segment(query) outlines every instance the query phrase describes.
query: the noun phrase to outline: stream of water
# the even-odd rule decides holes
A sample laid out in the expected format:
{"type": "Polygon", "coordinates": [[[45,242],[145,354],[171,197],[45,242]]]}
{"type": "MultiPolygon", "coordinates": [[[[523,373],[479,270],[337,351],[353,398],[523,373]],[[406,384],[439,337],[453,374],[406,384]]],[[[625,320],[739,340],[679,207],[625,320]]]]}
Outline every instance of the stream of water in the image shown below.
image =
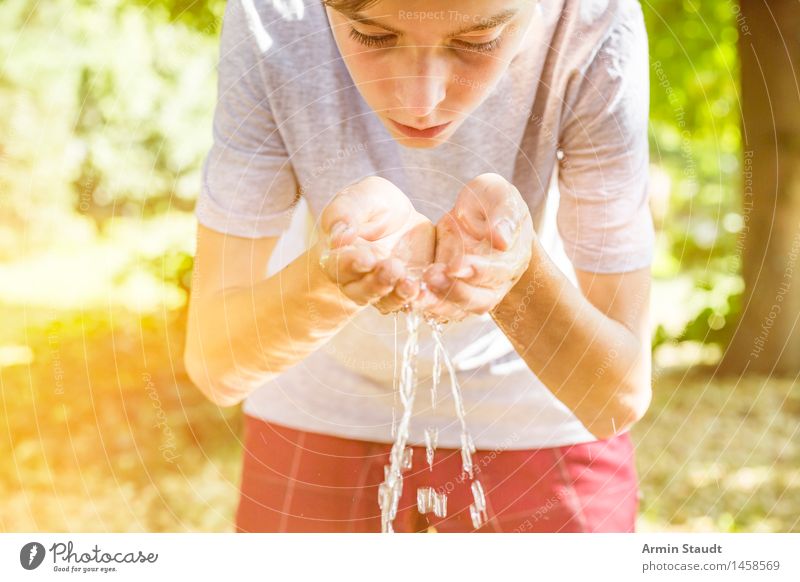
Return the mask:
{"type": "MultiPolygon", "coordinates": [[[[448,371],[450,386],[456,413],[460,426],[461,455],[463,473],[470,479],[473,501],[469,509],[473,525],[477,530],[487,521],[487,515],[484,489],[474,477],[472,457],[476,449],[467,427],[462,395],[455,368],[446,350],[442,337],[444,324],[425,316],[418,310],[407,304],[402,311],[405,321],[407,335],[399,363],[397,344],[399,311],[394,312],[394,325],[395,337],[393,391],[394,399],[391,434],[394,440],[391,450],[389,463],[384,468],[384,481],[379,485],[378,501],[381,512],[382,532],[393,533],[393,521],[396,517],[403,488],[403,472],[413,468],[413,449],[408,445],[409,431],[418,379],[417,361],[419,350],[419,332],[421,324],[430,326],[434,345],[433,372],[431,386],[431,407],[436,408],[443,364],[448,371]],[[398,399],[401,407],[400,419],[396,414],[398,399]]],[[[430,487],[420,487],[417,492],[417,510],[422,514],[432,513],[438,517],[447,517],[447,494],[430,487]]],[[[432,471],[438,436],[438,427],[427,427],[424,432],[427,468],[432,471]]],[[[319,259],[322,266],[330,257],[330,251],[326,250],[319,259]]]]}
{"type": "MultiPolygon", "coordinates": [[[[394,438],[389,463],[384,469],[385,481],[379,486],[378,499],[382,517],[382,532],[391,534],[403,487],[403,472],[412,467],[412,448],[408,447],[409,428],[417,385],[417,358],[419,350],[419,325],[429,325],[434,339],[434,361],[431,388],[431,406],[435,408],[443,363],[448,372],[453,400],[461,431],[461,445],[462,471],[470,478],[473,501],[469,508],[472,523],[477,530],[487,521],[485,495],[482,485],[474,478],[472,457],[476,449],[467,427],[462,395],[455,369],[442,340],[443,324],[429,318],[424,318],[419,311],[412,310],[407,308],[403,311],[408,334],[403,348],[401,362],[397,362],[397,336],[399,312],[395,312],[395,371],[393,385],[396,403],[398,398],[403,409],[398,423],[393,412],[392,434],[394,438]]],[[[432,513],[437,517],[447,517],[447,493],[438,492],[432,487],[420,487],[417,491],[417,510],[422,514],[432,513]]],[[[425,431],[426,461],[431,472],[438,438],[438,427],[427,427],[425,431]]]]}

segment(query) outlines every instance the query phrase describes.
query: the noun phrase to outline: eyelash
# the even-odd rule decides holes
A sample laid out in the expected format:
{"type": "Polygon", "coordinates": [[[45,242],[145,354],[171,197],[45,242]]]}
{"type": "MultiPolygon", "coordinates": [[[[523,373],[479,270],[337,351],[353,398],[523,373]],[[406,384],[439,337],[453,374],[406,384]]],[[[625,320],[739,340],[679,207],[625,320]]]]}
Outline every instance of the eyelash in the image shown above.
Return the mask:
{"type": "MultiPolygon", "coordinates": [[[[386,45],[394,35],[373,36],[364,34],[351,27],[349,35],[352,39],[368,47],[382,47],[386,45]]],[[[488,53],[497,49],[503,36],[501,35],[489,42],[477,44],[460,41],[457,41],[462,49],[469,51],[480,53],[488,53]]]]}
{"type": "Polygon", "coordinates": [[[368,47],[379,47],[384,46],[390,40],[393,35],[376,36],[366,35],[351,27],[350,32],[350,37],[354,40],[368,47]]]}

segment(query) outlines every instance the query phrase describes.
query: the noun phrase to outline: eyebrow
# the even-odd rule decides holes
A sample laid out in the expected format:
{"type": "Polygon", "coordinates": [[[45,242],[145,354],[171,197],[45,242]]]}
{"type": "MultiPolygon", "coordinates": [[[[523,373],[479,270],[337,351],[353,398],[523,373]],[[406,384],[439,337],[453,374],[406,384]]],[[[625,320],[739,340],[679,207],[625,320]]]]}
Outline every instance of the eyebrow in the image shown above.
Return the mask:
{"type": "MultiPolygon", "coordinates": [[[[450,37],[458,36],[466,33],[492,29],[511,20],[518,13],[518,9],[508,9],[480,21],[479,23],[462,28],[448,35],[450,37]]],[[[342,10],[340,12],[349,18],[365,25],[382,28],[395,34],[402,35],[403,31],[369,18],[358,12],[353,12],[342,10]]]]}

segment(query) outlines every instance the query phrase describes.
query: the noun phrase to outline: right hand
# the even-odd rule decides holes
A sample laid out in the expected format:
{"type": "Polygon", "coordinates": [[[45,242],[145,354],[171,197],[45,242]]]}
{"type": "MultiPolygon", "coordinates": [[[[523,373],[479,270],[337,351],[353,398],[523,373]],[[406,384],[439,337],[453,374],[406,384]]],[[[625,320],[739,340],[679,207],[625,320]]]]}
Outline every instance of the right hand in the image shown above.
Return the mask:
{"type": "Polygon", "coordinates": [[[433,261],[435,245],[435,228],[428,218],[416,211],[407,196],[390,181],[373,175],[340,191],[322,212],[320,222],[321,231],[318,243],[318,255],[322,258],[320,265],[330,280],[338,284],[343,293],[359,305],[373,304],[384,314],[400,309],[419,295],[421,271],[433,261]]]}

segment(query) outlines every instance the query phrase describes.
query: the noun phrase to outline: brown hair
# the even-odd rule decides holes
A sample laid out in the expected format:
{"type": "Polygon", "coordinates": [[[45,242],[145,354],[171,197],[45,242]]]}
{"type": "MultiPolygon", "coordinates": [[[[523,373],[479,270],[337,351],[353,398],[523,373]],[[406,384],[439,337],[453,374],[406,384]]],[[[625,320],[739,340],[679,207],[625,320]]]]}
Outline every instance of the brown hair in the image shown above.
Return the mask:
{"type": "Polygon", "coordinates": [[[353,13],[367,8],[379,2],[381,0],[323,0],[323,4],[331,8],[339,11],[353,13]]]}

